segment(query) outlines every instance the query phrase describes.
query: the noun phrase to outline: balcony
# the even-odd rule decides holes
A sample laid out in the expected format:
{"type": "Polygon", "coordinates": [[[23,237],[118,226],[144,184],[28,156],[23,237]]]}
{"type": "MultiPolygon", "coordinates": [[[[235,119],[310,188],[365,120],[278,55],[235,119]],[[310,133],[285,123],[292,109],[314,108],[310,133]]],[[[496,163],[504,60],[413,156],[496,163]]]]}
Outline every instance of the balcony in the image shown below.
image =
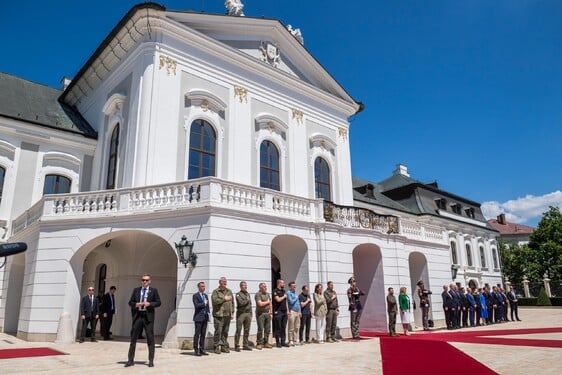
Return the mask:
{"type": "Polygon", "coordinates": [[[236,210],[315,222],[319,216],[317,212],[321,209],[321,200],[308,199],[266,189],[224,181],[214,177],[206,177],[201,179],[137,188],[130,188],[69,194],[47,195],[12,222],[11,234],[15,235],[40,219],[43,221],[90,217],[116,217],[142,213],[168,211],[207,206],[231,208],[236,210]]]}
{"type": "Polygon", "coordinates": [[[68,194],[45,195],[34,205],[11,222],[11,236],[15,235],[39,220],[43,222],[61,220],[86,218],[117,218],[135,214],[192,209],[200,207],[215,207],[296,220],[313,223],[330,222],[348,228],[367,229],[387,234],[399,234],[411,239],[437,243],[445,243],[442,228],[420,223],[390,215],[381,215],[367,209],[338,205],[318,199],[308,199],[272,190],[229,182],[213,177],[207,177],[194,180],[136,188],[129,188],[68,194]]]}

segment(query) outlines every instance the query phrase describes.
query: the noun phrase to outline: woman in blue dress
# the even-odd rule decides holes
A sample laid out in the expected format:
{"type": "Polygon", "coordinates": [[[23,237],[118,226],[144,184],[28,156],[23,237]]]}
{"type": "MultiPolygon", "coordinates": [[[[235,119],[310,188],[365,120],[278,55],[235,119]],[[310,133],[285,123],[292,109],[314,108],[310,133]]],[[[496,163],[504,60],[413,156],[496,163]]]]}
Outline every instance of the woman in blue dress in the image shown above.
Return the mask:
{"type": "Polygon", "coordinates": [[[481,323],[482,325],[486,325],[486,324],[488,317],[487,307],[485,298],[482,292],[482,289],[479,289],[479,295],[481,311],[480,317],[482,321],[481,323]]]}

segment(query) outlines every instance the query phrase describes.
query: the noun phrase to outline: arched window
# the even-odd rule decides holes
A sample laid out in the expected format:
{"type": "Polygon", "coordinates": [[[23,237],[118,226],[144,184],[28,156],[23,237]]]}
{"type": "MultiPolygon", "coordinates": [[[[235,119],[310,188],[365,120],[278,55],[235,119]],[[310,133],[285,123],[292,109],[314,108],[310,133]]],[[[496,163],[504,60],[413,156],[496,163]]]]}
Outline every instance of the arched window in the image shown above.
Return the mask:
{"type": "Polygon", "coordinates": [[[190,135],[189,161],[188,174],[188,179],[192,179],[209,176],[215,176],[216,141],[216,134],[214,128],[205,120],[198,119],[191,124],[190,135]]]}
{"type": "Polygon", "coordinates": [[[479,248],[480,256],[481,266],[482,268],[486,268],[487,267],[486,262],[484,248],[485,247],[481,246],[479,248]]]}
{"type": "Polygon", "coordinates": [[[458,264],[458,260],[456,247],[456,243],[453,241],[450,242],[451,252],[452,260],[453,264],[458,264]]]}
{"type": "Polygon", "coordinates": [[[113,189],[115,188],[117,164],[118,149],[119,143],[119,123],[114,128],[111,136],[108,162],[107,175],[106,189],[113,189]]]}
{"type": "Polygon", "coordinates": [[[468,266],[473,266],[472,255],[471,250],[471,248],[470,244],[466,244],[466,250],[467,262],[468,266]]]}
{"type": "Polygon", "coordinates": [[[273,142],[266,140],[262,142],[260,149],[260,186],[266,188],[276,190],[280,190],[280,182],[279,159],[279,151],[273,142]]]}
{"type": "Polygon", "coordinates": [[[498,262],[497,251],[494,247],[492,250],[493,261],[494,269],[498,269],[499,267],[498,262]]]}
{"type": "Polygon", "coordinates": [[[2,200],[3,191],[3,187],[5,176],[5,168],[0,166],[0,204],[2,200]]]}
{"type": "Polygon", "coordinates": [[[318,157],[315,161],[314,165],[315,185],[315,192],[316,198],[321,198],[327,200],[331,200],[330,168],[328,163],[324,158],[318,157]]]}
{"type": "Polygon", "coordinates": [[[45,176],[45,180],[44,185],[43,194],[60,194],[69,193],[71,185],[71,180],[65,176],[50,174],[45,176]]]}

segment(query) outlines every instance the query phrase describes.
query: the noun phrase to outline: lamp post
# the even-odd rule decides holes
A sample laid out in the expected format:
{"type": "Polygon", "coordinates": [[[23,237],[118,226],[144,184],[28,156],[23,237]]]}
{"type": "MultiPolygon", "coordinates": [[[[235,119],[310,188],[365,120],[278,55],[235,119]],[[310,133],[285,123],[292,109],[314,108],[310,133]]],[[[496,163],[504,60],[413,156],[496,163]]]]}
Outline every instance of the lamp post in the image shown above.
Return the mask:
{"type": "Polygon", "coordinates": [[[452,280],[454,281],[456,279],[457,273],[457,268],[453,263],[451,266],[451,272],[452,280]]]}
{"type": "Polygon", "coordinates": [[[182,264],[187,268],[188,263],[193,267],[195,267],[197,263],[197,254],[193,253],[193,249],[194,243],[193,241],[188,241],[185,235],[183,235],[179,243],[175,243],[175,247],[178,255],[179,261],[182,264]],[[187,252],[187,257],[186,255],[187,252]]]}

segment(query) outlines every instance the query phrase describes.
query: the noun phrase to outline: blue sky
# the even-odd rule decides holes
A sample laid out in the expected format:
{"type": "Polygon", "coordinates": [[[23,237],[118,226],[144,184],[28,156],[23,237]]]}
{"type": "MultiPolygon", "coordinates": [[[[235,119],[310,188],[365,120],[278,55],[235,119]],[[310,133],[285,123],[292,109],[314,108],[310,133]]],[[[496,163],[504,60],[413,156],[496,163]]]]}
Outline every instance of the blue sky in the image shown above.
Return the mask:
{"type": "MultiPolygon", "coordinates": [[[[302,31],[306,47],[356,100],[366,103],[365,111],[351,119],[350,135],[353,175],[378,182],[389,176],[397,163],[405,164],[413,178],[426,182],[437,180],[440,188],[482,203],[485,212],[490,218],[504,211],[511,221],[535,225],[549,205],[562,205],[562,1],[556,0],[442,0],[424,1],[396,0],[362,1],[246,0],[244,11],[247,16],[276,18],[302,31]]],[[[62,0],[38,1],[0,0],[0,31],[4,37],[0,71],[58,88],[62,76],[73,76],[116,24],[137,1],[121,0],[99,0],[88,2],[62,0]]],[[[159,2],[169,9],[225,13],[224,0],[175,0],[159,2]]]]}

